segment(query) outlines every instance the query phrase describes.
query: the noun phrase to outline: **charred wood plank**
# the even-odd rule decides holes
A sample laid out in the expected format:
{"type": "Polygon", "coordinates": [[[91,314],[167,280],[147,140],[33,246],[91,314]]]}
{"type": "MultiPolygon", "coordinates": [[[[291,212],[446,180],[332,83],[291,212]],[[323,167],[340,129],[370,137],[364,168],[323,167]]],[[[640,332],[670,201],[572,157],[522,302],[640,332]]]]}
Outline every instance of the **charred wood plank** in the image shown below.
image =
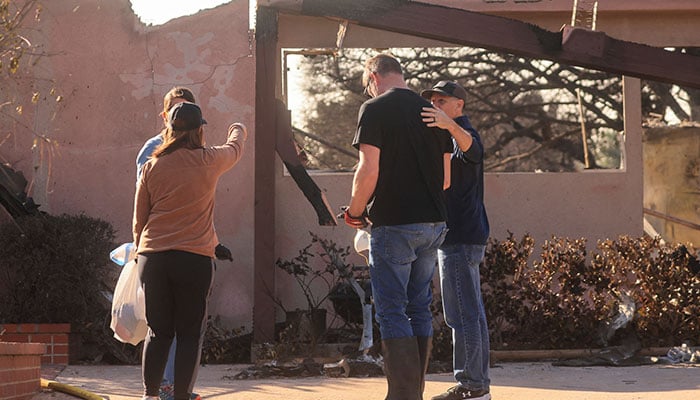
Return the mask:
{"type": "Polygon", "coordinates": [[[333,226],[337,225],[336,221],[324,193],[320,189],[309,175],[299,158],[292,136],[291,115],[283,101],[277,100],[276,150],[290,174],[304,195],[311,204],[317,214],[319,226],[333,226]]]}

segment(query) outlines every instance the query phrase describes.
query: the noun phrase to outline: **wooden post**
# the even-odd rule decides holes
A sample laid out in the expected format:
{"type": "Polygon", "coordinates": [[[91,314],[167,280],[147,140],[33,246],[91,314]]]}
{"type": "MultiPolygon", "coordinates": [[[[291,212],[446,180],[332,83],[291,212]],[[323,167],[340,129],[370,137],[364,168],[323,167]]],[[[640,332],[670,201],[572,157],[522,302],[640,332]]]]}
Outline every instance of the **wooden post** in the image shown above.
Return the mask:
{"type": "Polygon", "coordinates": [[[275,181],[276,107],[275,87],[279,71],[277,67],[277,12],[267,8],[259,8],[257,12],[256,31],[256,69],[255,132],[254,235],[254,294],[253,317],[253,344],[270,342],[274,339],[275,305],[268,293],[275,293],[275,181]]]}
{"type": "Polygon", "coordinates": [[[578,105],[579,117],[580,121],[582,138],[582,142],[584,157],[584,163],[586,169],[590,168],[589,156],[588,151],[587,140],[587,136],[585,122],[585,117],[584,110],[582,105],[581,92],[578,87],[576,90],[578,105]]]}

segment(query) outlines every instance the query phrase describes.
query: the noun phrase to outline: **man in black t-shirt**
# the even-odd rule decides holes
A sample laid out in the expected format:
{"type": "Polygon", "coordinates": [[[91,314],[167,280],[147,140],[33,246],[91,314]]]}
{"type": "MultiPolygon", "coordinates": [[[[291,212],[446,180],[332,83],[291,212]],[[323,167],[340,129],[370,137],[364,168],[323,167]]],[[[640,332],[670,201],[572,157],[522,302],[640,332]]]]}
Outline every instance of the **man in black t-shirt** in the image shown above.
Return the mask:
{"type": "Polygon", "coordinates": [[[359,149],[359,163],[353,181],[351,201],[344,215],[347,225],[356,228],[365,227],[369,219],[372,224],[370,246],[370,272],[375,310],[380,329],[385,370],[388,383],[387,400],[422,399],[425,374],[432,344],[431,283],[437,259],[437,248],[443,241],[446,231],[446,209],[443,190],[449,186],[449,170],[452,142],[449,133],[439,128],[426,127],[421,118],[422,108],[431,106],[427,101],[407,87],[400,64],[394,57],[380,53],[366,61],[363,77],[365,92],[373,98],[362,104],[359,112],[357,132],[352,145],[359,149]]]}

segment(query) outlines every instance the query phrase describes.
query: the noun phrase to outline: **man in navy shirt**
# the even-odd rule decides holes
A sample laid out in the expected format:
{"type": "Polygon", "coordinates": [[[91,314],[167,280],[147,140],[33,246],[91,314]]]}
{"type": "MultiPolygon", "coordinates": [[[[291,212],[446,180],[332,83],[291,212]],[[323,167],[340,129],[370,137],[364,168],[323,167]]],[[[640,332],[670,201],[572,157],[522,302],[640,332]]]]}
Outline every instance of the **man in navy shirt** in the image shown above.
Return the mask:
{"type": "Polygon", "coordinates": [[[483,259],[489,232],[489,224],[483,201],[484,186],[483,173],[483,162],[484,152],[480,137],[463,111],[466,100],[466,90],[455,82],[442,81],[420,95],[430,100],[433,106],[425,108],[421,114],[427,127],[438,127],[448,130],[452,137],[454,148],[451,158],[451,185],[446,191],[448,218],[448,233],[438,252],[440,279],[445,322],[453,330],[453,360],[454,376],[459,384],[432,398],[433,400],[490,399],[489,358],[490,348],[487,323],[480,288],[479,266],[483,259]]]}

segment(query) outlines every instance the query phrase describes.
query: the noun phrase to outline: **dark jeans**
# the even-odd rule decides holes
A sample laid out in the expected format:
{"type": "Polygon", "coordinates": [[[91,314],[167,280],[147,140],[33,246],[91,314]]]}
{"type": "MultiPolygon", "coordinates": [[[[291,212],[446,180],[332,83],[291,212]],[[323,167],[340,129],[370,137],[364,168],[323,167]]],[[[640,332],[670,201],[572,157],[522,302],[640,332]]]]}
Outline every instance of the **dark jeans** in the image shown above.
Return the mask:
{"type": "Polygon", "coordinates": [[[149,396],[157,396],[168,356],[169,349],[175,335],[177,335],[177,345],[175,359],[175,377],[174,384],[176,400],[188,400],[196,379],[201,353],[201,346],[206,325],[207,305],[214,274],[213,260],[209,257],[182,251],[166,251],[156,253],[142,254],[138,255],[138,263],[143,266],[142,279],[146,302],[146,316],[150,330],[144,345],[142,366],[145,394],[149,396]]]}

